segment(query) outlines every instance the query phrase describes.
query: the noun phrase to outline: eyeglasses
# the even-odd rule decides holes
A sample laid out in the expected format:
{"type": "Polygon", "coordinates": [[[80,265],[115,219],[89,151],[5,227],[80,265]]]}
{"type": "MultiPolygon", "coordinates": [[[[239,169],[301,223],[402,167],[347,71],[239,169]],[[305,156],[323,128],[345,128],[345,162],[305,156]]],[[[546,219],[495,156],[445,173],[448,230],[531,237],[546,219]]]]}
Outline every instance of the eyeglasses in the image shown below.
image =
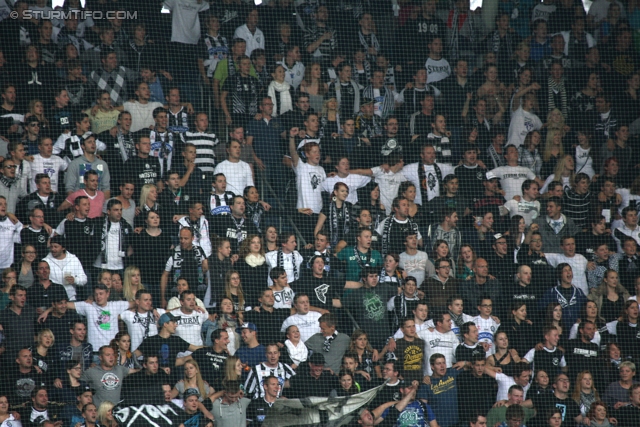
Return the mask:
{"type": "Polygon", "coordinates": [[[540,239],[533,239],[529,242],[532,243],[539,243],[543,241],[540,239]]]}
{"type": "Polygon", "coordinates": [[[4,168],[7,169],[17,169],[17,165],[5,165],[4,168]]]}
{"type": "Polygon", "coordinates": [[[32,127],[40,127],[40,124],[38,123],[30,123],[29,126],[32,127]]]}

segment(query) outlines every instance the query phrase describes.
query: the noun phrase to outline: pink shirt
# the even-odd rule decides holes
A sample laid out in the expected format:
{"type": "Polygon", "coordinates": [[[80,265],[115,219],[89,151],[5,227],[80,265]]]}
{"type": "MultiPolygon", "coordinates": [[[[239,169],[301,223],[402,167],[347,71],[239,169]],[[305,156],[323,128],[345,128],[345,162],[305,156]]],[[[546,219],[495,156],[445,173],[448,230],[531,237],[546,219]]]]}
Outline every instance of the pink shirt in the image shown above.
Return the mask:
{"type": "Polygon", "coordinates": [[[96,191],[96,195],[92,197],[83,189],[80,189],[70,194],[65,200],[73,205],[76,198],[80,196],[87,196],[90,201],[90,209],[88,217],[89,218],[103,217],[103,206],[105,202],[105,196],[103,192],[99,190],[96,191]]]}

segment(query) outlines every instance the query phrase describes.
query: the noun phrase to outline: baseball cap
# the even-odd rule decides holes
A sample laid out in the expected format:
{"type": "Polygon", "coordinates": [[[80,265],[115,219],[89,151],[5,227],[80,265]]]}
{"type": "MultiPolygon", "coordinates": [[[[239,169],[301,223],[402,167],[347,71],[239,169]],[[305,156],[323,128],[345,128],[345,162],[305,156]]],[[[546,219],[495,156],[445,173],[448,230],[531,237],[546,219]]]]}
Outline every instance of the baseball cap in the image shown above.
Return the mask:
{"type": "Polygon", "coordinates": [[[252,331],[257,332],[257,326],[253,323],[245,323],[236,329],[236,332],[241,333],[242,330],[244,329],[248,329],[252,331]]]}
{"type": "Polygon", "coordinates": [[[65,247],[65,240],[64,236],[58,235],[56,235],[50,239],[50,244],[58,244],[64,247],[65,247]]]}
{"type": "Polygon", "coordinates": [[[194,388],[188,388],[183,394],[183,399],[185,400],[189,397],[194,395],[200,397],[200,393],[199,393],[198,389],[194,388]]]}
{"type": "Polygon", "coordinates": [[[77,396],[81,396],[83,394],[87,392],[91,392],[93,396],[94,393],[95,395],[95,390],[92,389],[88,384],[84,383],[79,387],[78,387],[75,389],[76,393],[77,396]]]}
{"type": "Polygon", "coordinates": [[[490,171],[486,173],[485,178],[486,181],[489,181],[493,179],[500,179],[492,172],[490,171]]]}
{"type": "Polygon", "coordinates": [[[53,303],[57,303],[63,301],[68,301],[68,296],[66,292],[60,291],[55,291],[51,297],[51,302],[53,303]]]}
{"type": "Polygon", "coordinates": [[[374,102],[375,101],[371,98],[363,98],[360,103],[361,106],[369,104],[373,104],[374,102]]]}
{"type": "Polygon", "coordinates": [[[165,323],[170,322],[175,322],[180,320],[181,318],[180,316],[176,316],[170,313],[165,313],[160,316],[160,317],[158,321],[158,325],[161,329],[163,327],[165,323]]]}

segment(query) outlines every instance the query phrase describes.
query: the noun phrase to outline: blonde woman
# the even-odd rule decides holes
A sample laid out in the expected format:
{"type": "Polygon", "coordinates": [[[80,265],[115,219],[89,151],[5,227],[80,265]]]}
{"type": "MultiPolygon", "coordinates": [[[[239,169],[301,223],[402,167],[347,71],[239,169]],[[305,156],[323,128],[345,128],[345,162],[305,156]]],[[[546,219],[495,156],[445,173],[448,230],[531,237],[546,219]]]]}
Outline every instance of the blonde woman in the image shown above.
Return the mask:
{"type": "Polygon", "coordinates": [[[293,104],[290,84],[285,81],[285,70],[283,65],[277,65],[272,74],[273,79],[269,85],[267,93],[273,104],[273,117],[280,116],[285,113],[293,110],[293,104]]]}
{"type": "MultiPolygon", "coordinates": [[[[243,366],[242,361],[236,356],[228,356],[224,362],[222,371],[223,375],[216,376],[213,385],[216,392],[210,395],[210,399],[213,403],[224,394],[223,385],[225,381],[235,381],[242,382],[243,366]]],[[[244,386],[242,383],[240,387],[244,392],[244,386]]]]}
{"type": "Polygon", "coordinates": [[[145,289],[145,286],[141,282],[141,278],[140,269],[135,266],[130,266],[125,269],[124,273],[123,290],[123,294],[126,301],[135,301],[135,296],[138,290],[145,289]]]}
{"type": "Polygon", "coordinates": [[[549,185],[552,181],[556,181],[562,183],[564,189],[569,189],[573,187],[575,180],[575,162],[574,157],[570,154],[564,154],[558,161],[553,174],[549,175],[545,182],[544,186],[540,190],[540,194],[546,193],[549,185]]]}
{"type": "Polygon", "coordinates": [[[32,349],[33,366],[42,371],[43,377],[49,377],[53,379],[54,371],[56,366],[56,362],[55,358],[48,354],[49,350],[52,349],[55,342],[55,338],[53,332],[49,329],[42,329],[37,336],[37,343],[36,347],[32,349]]]}
{"type": "Polygon", "coordinates": [[[146,214],[149,211],[159,212],[159,205],[157,204],[158,194],[156,185],[152,184],[146,184],[141,188],[140,199],[140,203],[138,207],[136,207],[136,215],[134,223],[136,231],[142,230],[145,224],[146,214]]]}
{"type": "Polygon", "coordinates": [[[49,128],[49,122],[44,112],[45,109],[44,104],[40,99],[32,99],[29,103],[28,107],[29,113],[25,115],[25,119],[30,116],[35,116],[38,120],[40,124],[40,135],[47,135],[49,128]]]}
{"type": "Polygon", "coordinates": [[[239,251],[239,259],[235,264],[238,272],[242,278],[247,290],[253,290],[257,295],[267,282],[269,269],[266,261],[263,241],[259,235],[250,235],[241,243],[239,251]]]}
{"type": "Polygon", "coordinates": [[[320,130],[319,132],[321,137],[328,137],[337,138],[341,132],[340,118],[338,110],[338,103],[335,95],[326,94],[326,99],[322,102],[321,113],[319,117],[320,125],[320,130]]]}
{"type": "Polygon", "coordinates": [[[553,173],[557,164],[558,160],[565,156],[563,144],[564,131],[560,130],[549,130],[546,135],[546,139],[542,157],[543,163],[541,171],[541,177],[546,178],[553,173]]]}
{"type": "Polygon", "coordinates": [[[97,417],[100,426],[107,427],[118,427],[118,424],[113,415],[114,404],[108,401],[104,401],[99,405],[97,417]]]}
{"type": "Polygon", "coordinates": [[[183,379],[179,381],[171,391],[171,395],[172,399],[178,398],[183,400],[183,395],[186,389],[195,388],[200,392],[199,401],[201,402],[212,394],[213,390],[202,378],[198,363],[194,360],[187,360],[184,365],[184,375],[183,379]]]}

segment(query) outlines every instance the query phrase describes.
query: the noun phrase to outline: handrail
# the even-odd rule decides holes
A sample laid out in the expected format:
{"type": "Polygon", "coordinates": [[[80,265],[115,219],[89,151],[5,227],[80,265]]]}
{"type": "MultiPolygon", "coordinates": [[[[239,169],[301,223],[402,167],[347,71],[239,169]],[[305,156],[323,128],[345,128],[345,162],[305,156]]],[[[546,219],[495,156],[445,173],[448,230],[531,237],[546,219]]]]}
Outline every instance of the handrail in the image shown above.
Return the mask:
{"type": "MultiPolygon", "coordinates": [[[[265,190],[265,185],[271,197],[275,199],[278,203],[278,216],[282,222],[283,217],[290,225],[296,234],[300,247],[306,246],[307,243],[302,234],[290,216],[286,214],[283,202],[271,186],[266,177],[263,171],[258,169],[254,167],[254,173],[260,176],[260,195],[264,198],[265,190]]],[[[281,232],[282,225],[278,228],[281,232]]]]}

